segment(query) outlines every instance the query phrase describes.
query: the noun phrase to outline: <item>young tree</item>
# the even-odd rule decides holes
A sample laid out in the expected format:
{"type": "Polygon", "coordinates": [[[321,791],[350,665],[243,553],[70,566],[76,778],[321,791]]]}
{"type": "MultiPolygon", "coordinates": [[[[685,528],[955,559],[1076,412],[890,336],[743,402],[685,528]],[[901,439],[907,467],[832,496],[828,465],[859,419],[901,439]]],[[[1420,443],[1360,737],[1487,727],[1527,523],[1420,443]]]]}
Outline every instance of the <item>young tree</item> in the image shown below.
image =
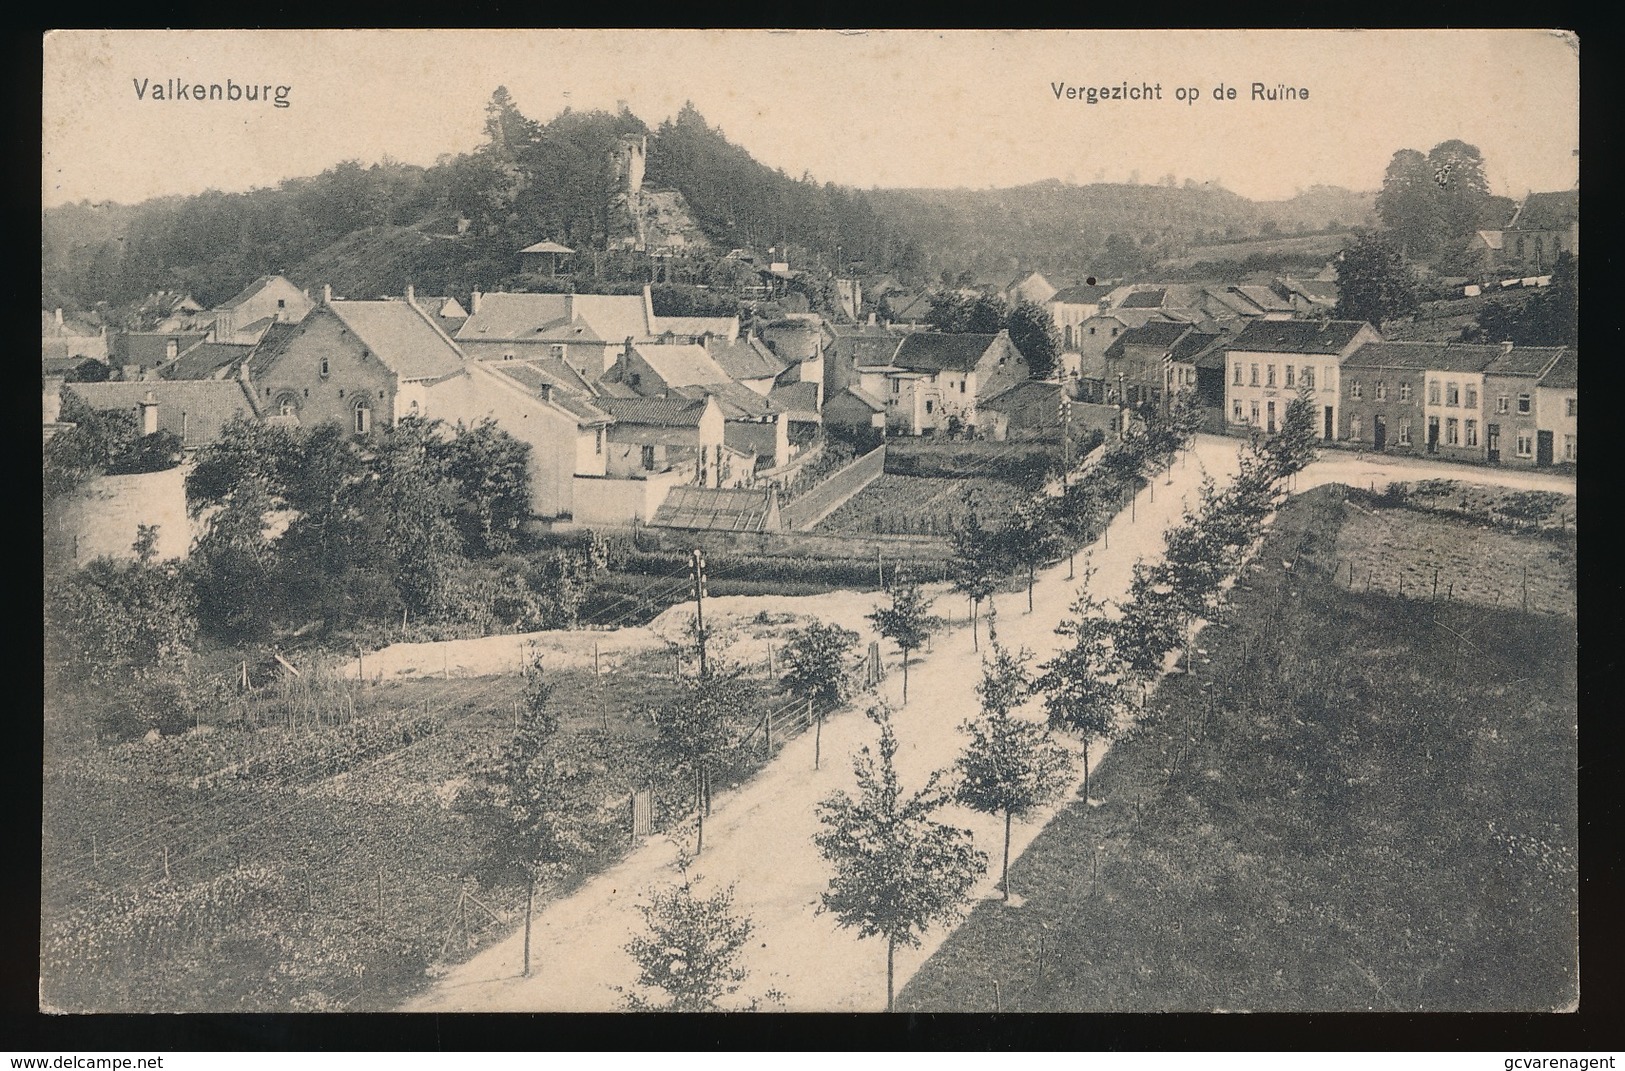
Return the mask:
{"type": "Polygon", "coordinates": [[[1030,651],[1011,652],[994,640],[992,660],[983,659],[983,678],[976,688],[982,703],[983,717],[963,722],[960,729],[972,738],[956,762],[957,781],[953,795],[957,801],[985,814],[1004,814],[1004,842],[1000,884],[1004,900],[1009,900],[1008,872],[1012,819],[1023,818],[1060,795],[1072,775],[1072,758],[1043,725],[1012,716],[1012,712],[1031,694],[1033,683],[1026,668],[1030,651]]]}
{"type": "Polygon", "coordinates": [[[731,884],[705,896],[695,888],[701,877],[690,873],[686,856],[679,859],[681,882],[648,891],[646,903],[637,905],[648,932],[634,936],[625,948],[640,968],[636,985],[666,993],[666,1002],[657,1003],[636,992],[621,991],[627,1011],[710,1012],[725,1010],[719,1002],[737,992],[749,974],[738,962],[754,928],[750,919],[734,913],[735,886],[731,884]]]}
{"type": "Polygon", "coordinates": [[[1008,573],[1011,567],[1006,558],[1006,548],[998,530],[985,528],[980,522],[977,511],[971,510],[964,521],[950,531],[956,554],[950,563],[950,577],[954,590],[968,597],[972,604],[973,649],[979,649],[977,622],[981,602],[992,598],[1002,577],[1008,573]]]}
{"type": "Polygon", "coordinates": [[[1315,417],[1316,405],[1312,392],[1306,388],[1301,388],[1285,409],[1282,422],[1276,433],[1265,442],[1263,450],[1277,479],[1297,473],[1309,465],[1316,457],[1318,440],[1315,417]]]}
{"type": "Polygon", "coordinates": [[[542,880],[562,878],[586,855],[592,853],[592,819],[597,803],[588,794],[602,766],[572,758],[556,739],[560,723],[552,706],[553,688],[546,682],[539,658],[527,665],[519,723],[502,753],[475,758],[471,768],[471,795],[462,803],[485,833],[485,864],[500,877],[521,877],[526,887],[523,972],[528,977],[531,966],[531,925],[535,891],[542,880]]]}
{"type": "MultiPolygon", "coordinates": [[[[1084,771],[1084,798],[1088,798],[1090,770],[1090,746],[1093,739],[1111,736],[1126,698],[1118,681],[1120,671],[1111,622],[1104,616],[1104,606],[1082,590],[1070,607],[1070,615],[1057,626],[1055,633],[1070,642],[1042,666],[1035,687],[1043,697],[1050,728],[1075,735],[1081,740],[1084,771]]],[[[1086,589],[1094,570],[1086,569],[1083,585],[1086,589]]]]}
{"type": "Polygon", "coordinates": [[[1048,497],[1043,495],[1034,495],[1021,502],[1003,528],[1002,533],[1007,558],[1025,571],[1027,580],[1028,613],[1033,610],[1033,593],[1037,568],[1055,559],[1061,551],[1061,538],[1048,497]]]}
{"type": "Polygon", "coordinates": [[[1365,320],[1380,329],[1384,323],[1414,311],[1419,303],[1414,275],[1398,249],[1384,235],[1368,234],[1360,237],[1339,255],[1337,263],[1339,295],[1334,315],[1343,320],[1365,320]]]}
{"type": "Polygon", "coordinates": [[[986,855],[974,847],[971,831],[935,821],[931,816],[949,800],[936,772],[919,791],[905,796],[895,770],[896,738],[885,706],[876,706],[867,713],[880,727],[878,756],[866,745],[854,760],[858,796],[838,792],[819,803],[818,814],[823,827],[814,839],[819,851],[834,868],[827,891],[822,894],[822,909],[833,913],[843,928],[857,928],[860,937],[883,936],[887,945],[887,1011],[895,1010],[894,967],[896,946],[917,947],[921,933],[935,921],[959,912],[976,880],[986,871],[986,855]]]}
{"type": "Polygon", "coordinates": [[[697,856],[703,849],[704,819],[710,808],[710,767],[716,756],[736,743],[740,726],[761,703],[758,689],[735,672],[717,672],[685,682],[682,694],[652,714],[663,747],[678,765],[688,770],[693,780],[698,821],[697,856]]]}
{"type": "Polygon", "coordinates": [[[443,462],[446,474],[457,483],[458,496],[454,520],[466,546],[477,553],[488,556],[513,549],[522,522],[530,515],[531,483],[529,468],[530,444],[518,440],[499,427],[494,421],[487,417],[471,427],[458,426],[453,437],[431,440],[431,451],[443,462]]]}
{"type": "Polygon", "coordinates": [[[903,671],[903,703],[907,703],[908,689],[908,661],[910,653],[924,645],[936,622],[928,613],[931,600],[926,598],[911,577],[902,575],[894,583],[891,606],[878,608],[867,616],[881,635],[893,641],[901,650],[903,671]]]}
{"type": "Polygon", "coordinates": [[[452,569],[463,547],[453,519],[458,503],[458,487],[449,473],[433,422],[410,416],[401,420],[382,437],[375,463],[385,516],[385,545],[393,565],[393,580],[407,609],[420,616],[432,616],[444,609],[452,569]]]}
{"type": "Polygon", "coordinates": [[[782,685],[793,694],[826,706],[833,706],[845,701],[853,694],[853,684],[848,662],[852,649],[860,638],[857,633],[834,624],[814,623],[793,633],[783,652],[784,671],[781,678],[782,685]]]}

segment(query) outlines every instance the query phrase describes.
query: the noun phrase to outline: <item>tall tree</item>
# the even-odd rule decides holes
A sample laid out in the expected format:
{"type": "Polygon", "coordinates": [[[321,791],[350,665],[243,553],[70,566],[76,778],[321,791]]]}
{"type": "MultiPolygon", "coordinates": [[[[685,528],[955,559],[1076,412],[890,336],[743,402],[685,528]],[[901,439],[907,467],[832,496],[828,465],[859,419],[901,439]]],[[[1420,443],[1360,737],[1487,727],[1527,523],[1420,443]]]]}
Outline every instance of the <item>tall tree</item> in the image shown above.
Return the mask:
{"type": "Polygon", "coordinates": [[[843,928],[857,928],[860,937],[883,936],[887,946],[887,1011],[894,1010],[895,948],[918,946],[921,933],[937,920],[959,913],[973,885],[986,870],[986,854],[975,848],[971,831],[940,823],[932,817],[949,799],[939,770],[912,794],[904,794],[895,767],[897,741],[885,706],[872,707],[867,715],[879,725],[878,757],[867,744],[854,760],[857,797],[839,791],[818,804],[818,817],[823,828],[813,838],[822,856],[834,866],[828,890],[821,895],[822,909],[833,913],[843,928]]]}
{"type": "Polygon", "coordinates": [[[1425,155],[1415,149],[1401,149],[1394,154],[1387,168],[1381,189],[1376,198],[1375,207],[1382,224],[1404,252],[1425,252],[1432,249],[1442,237],[1436,196],[1437,190],[1425,155]]]}
{"type": "Polygon", "coordinates": [[[1035,379],[1048,379],[1053,372],[1061,347],[1061,339],[1052,317],[1043,306],[1032,302],[1022,301],[1010,310],[1006,323],[1011,341],[1027,360],[1030,376],[1035,379]]]}
{"type": "Polygon", "coordinates": [[[1340,253],[1337,260],[1339,295],[1335,310],[1337,318],[1347,320],[1365,320],[1379,328],[1385,323],[1414,311],[1419,304],[1414,275],[1398,249],[1387,237],[1368,233],[1357,238],[1355,243],[1340,253]]]}
{"type": "Polygon", "coordinates": [[[1427,155],[1427,164],[1434,192],[1441,238],[1448,239],[1469,234],[1476,229],[1490,195],[1482,156],[1478,148],[1458,139],[1451,139],[1435,145],[1427,155]]]}
{"type": "Polygon", "coordinates": [[[924,645],[934,628],[935,621],[929,614],[930,599],[926,598],[916,582],[910,577],[903,575],[894,580],[891,606],[878,608],[867,616],[882,636],[893,641],[901,651],[903,671],[903,701],[906,705],[908,694],[908,666],[910,653],[924,645]]]}
{"type": "MultiPolygon", "coordinates": [[[[1115,728],[1118,714],[1125,704],[1124,692],[1118,681],[1120,668],[1114,644],[1114,631],[1101,603],[1081,589],[1068,614],[1054,631],[1066,641],[1053,657],[1042,665],[1035,686],[1042,695],[1050,728],[1076,735],[1081,742],[1084,771],[1084,796],[1088,799],[1091,741],[1111,735],[1115,728]]],[[[1086,569],[1082,587],[1086,589],[1094,571],[1086,569]]]]}
{"type": "Polygon", "coordinates": [[[1024,649],[1013,653],[993,640],[991,660],[983,660],[983,676],[977,687],[984,716],[964,722],[960,728],[971,738],[956,762],[955,800],[975,810],[1005,817],[1000,886],[1005,901],[1010,897],[1008,874],[1012,821],[1024,817],[1060,796],[1072,774],[1072,758],[1067,749],[1056,742],[1045,726],[1012,715],[1031,693],[1033,684],[1026,665],[1032,654],[1024,649]]]}

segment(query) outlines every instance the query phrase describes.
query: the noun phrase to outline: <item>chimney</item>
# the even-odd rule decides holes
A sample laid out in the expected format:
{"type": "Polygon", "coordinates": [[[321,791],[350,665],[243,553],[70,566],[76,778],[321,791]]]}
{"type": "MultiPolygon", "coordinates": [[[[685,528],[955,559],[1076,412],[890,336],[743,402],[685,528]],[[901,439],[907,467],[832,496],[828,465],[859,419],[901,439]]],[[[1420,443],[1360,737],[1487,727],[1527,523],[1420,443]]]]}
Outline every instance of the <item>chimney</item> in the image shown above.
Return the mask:
{"type": "Polygon", "coordinates": [[[545,402],[551,402],[552,384],[544,382],[538,388],[539,397],[545,402]]]}
{"type": "Polygon", "coordinates": [[[405,297],[407,303],[416,306],[414,285],[409,283],[406,288],[405,297]]]}
{"type": "Polygon", "coordinates": [[[482,293],[477,290],[471,291],[471,314],[478,315],[481,308],[482,293]]]}
{"type": "Polygon", "coordinates": [[[332,288],[330,284],[324,284],[322,288],[322,304],[327,305],[331,303],[332,299],[332,288]]]}
{"type": "Polygon", "coordinates": [[[158,429],[158,403],[153,393],[149,390],[139,403],[141,432],[142,436],[154,434],[158,429]]]}
{"type": "Polygon", "coordinates": [[[632,336],[627,336],[624,343],[623,353],[625,357],[630,358],[633,354],[634,341],[632,336]]]}
{"type": "Polygon", "coordinates": [[[872,327],[876,325],[876,313],[872,310],[868,315],[867,324],[872,327]]]}
{"type": "Polygon", "coordinates": [[[1503,355],[1510,354],[1514,348],[1514,343],[1511,341],[1504,341],[1501,343],[1503,355]]]}
{"type": "Polygon", "coordinates": [[[58,306],[55,310],[54,317],[56,326],[60,329],[64,326],[64,318],[63,309],[58,306]]]}
{"type": "Polygon", "coordinates": [[[165,360],[173,360],[178,356],[179,348],[178,340],[171,338],[166,341],[165,356],[165,360]]]}

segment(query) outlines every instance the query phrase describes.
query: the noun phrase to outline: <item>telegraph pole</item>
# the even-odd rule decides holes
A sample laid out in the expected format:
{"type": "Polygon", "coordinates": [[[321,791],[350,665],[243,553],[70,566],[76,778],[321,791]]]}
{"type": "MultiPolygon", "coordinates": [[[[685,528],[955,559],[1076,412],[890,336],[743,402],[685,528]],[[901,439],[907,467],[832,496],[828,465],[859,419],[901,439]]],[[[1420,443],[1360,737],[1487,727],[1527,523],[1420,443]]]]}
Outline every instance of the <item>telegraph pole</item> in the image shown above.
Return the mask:
{"type": "Polygon", "coordinates": [[[693,580],[693,590],[696,606],[696,635],[698,647],[699,673],[701,679],[707,678],[706,651],[706,640],[703,619],[703,599],[705,595],[705,563],[702,550],[696,547],[691,554],[691,565],[693,580]]]}
{"type": "Polygon", "coordinates": [[[1063,392],[1059,403],[1062,428],[1063,466],[1063,490],[1069,486],[1070,464],[1070,425],[1071,399],[1065,395],[1063,386],[1063,392]]]}

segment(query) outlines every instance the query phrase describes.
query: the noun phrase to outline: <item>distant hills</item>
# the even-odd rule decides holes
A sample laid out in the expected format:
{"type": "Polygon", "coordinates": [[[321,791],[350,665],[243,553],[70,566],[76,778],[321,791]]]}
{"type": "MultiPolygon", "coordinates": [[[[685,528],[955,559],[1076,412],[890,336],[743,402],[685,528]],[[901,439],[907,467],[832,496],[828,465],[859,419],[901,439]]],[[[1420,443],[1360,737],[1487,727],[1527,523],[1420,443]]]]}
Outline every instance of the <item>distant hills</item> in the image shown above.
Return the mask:
{"type": "Polygon", "coordinates": [[[222,300],[259,274],[282,273],[301,286],[328,284],[349,297],[401,293],[409,282],[422,292],[464,295],[472,287],[495,288],[520,282],[517,249],[544,238],[582,250],[577,266],[596,276],[583,286],[648,279],[649,260],[640,254],[604,251],[627,233],[624,150],[629,138],[647,144],[645,188],[668,191],[704,236],[673,264],[681,281],[727,285],[717,259],[728,250],[744,246],[813,271],[884,272],[919,281],[965,272],[998,274],[1031,268],[1067,275],[1118,275],[1181,261],[1243,239],[1333,232],[1374,223],[1373,194],[1316,186],[1287,201],[1255,202],[1214,186],[1041,183],[1003,190],[853,189],[791,176],[762,164],[688,106],[653,131],[624,108],[619,114],[566,111],[545,124],[529,120],[499,89],[487,109],[487,140],[478,150],[426,166],[346,162],[313,177],[290,179],[271,189],[156,199],[136,205],[67,205],[42,212],[42,305],[109,312],[155,290],[187,290],[206,305],[222,300]]]}

